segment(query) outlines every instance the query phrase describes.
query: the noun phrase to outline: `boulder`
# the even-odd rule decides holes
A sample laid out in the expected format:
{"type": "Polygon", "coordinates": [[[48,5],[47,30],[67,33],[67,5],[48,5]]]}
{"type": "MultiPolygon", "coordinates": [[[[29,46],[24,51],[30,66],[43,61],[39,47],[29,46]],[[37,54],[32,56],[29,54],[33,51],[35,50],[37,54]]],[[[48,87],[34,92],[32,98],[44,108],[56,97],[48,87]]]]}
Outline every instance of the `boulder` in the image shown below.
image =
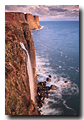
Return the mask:
{"type": "Polygon", "coordinates": [[[51,90],[55,90],[59,88],[58,87],[54,85],[51,85],[51,90]]]}
{"type": "Polygon", "coordinates": [[[52,80],[49,78],[47,78],[46,81],[49,82],[52,80]]]}
{"type": "Polygon", "coordinates": [[[46,86],[46,82],[39,82],[38,85],[45,86],[46,86]]]}
{"type": "Polygon", "coordinates": [[[70,81],[64,81],[64,83],[70,83],[70,81]]]}
{"type": "Polygon", "coordinates": [[[53,78],[51,77],[53,76],[49,75],[50,78],[53,78]]]}

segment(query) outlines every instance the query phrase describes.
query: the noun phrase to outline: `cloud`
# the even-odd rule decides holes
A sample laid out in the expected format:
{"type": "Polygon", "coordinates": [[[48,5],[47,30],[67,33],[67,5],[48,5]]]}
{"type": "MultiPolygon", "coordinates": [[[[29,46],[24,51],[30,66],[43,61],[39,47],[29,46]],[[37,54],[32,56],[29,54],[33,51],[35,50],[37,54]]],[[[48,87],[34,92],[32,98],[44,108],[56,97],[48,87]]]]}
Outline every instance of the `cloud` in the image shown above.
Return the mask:
{"type": "Polygon", "coordinates": [[[24,8],[28,6],[26,5],[15,5],[18,7],[23,7],[24,8]]]}
{"type": "Polygon", "coordinates": [[[40,20],[42,18],[47,18],[45,19],[49,18],[53,18],[51,19],[56,18],[60,18],[58,19],[66,18],[64,19],[69,18],[74,19],[74,17],[78,19],[79,15],[79,5],[5,5],[5,11],[14,12],[18,12],[29,13],[40,16],[40,20]]]}
{"type": "Polygon", "coordinates": [[[62,12],[69,11],[67,9],[63,9],[57,8],[56,9],[52,8],[49,10],[53,11],[62,12]]]}
{"type": "Polygon", "coordinates": [[[17,11],[18,12],[20,8],[16,5],[5,5],[5,10],[8,11],[12,12],[17,11]]]}
{"type": "Polygon", "coordinates": [[[56,6],[50,6],[48,7],[50,11],[53,11],[62,12],[69,11],[67,9],[63,9],[56,6]]]}
{"type": "Polygon", "coordinates": [[[44,9],[46,8],[42,6],[40,7],[36,7],[35,9],[36,13],[38,13],[40,15],[46,15],[50,12],[46,9],[44,9]]]}

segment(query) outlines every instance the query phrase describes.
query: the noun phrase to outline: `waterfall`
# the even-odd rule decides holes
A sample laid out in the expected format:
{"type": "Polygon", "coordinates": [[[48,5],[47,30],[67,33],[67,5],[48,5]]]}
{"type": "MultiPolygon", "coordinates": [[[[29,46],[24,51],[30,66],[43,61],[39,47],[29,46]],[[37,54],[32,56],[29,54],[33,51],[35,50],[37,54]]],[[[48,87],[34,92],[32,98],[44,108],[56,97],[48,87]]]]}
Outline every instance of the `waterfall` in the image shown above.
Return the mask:
{"type": "Polygon", "coordinates": [[[30,88],[31,99],[35,102],[34,88],[34,82],[32,68],[31,63],[28,51],[26,49],[23,43],[20,42],[20,47],[21,45],[22,50],[24,50],[26,54],[26,60],[27,66],[27,70],[29,78],[29,82],[30,88]]]}

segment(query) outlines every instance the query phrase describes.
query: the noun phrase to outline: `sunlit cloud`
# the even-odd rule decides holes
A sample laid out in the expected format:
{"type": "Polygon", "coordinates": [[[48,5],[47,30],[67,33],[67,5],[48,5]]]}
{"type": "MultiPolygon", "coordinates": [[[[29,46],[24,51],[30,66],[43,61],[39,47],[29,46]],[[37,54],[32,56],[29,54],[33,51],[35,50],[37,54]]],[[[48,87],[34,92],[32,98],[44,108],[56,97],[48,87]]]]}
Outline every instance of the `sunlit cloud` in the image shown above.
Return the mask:
{"type": "Polygon", "coordinates": [[[6,5],[5,7],[5,11],[8,12],[17,12],[30,13],[36,15],[38,15],[41,21],[42,20],[79,20],[79,6],[77,5],[6,5]]]}

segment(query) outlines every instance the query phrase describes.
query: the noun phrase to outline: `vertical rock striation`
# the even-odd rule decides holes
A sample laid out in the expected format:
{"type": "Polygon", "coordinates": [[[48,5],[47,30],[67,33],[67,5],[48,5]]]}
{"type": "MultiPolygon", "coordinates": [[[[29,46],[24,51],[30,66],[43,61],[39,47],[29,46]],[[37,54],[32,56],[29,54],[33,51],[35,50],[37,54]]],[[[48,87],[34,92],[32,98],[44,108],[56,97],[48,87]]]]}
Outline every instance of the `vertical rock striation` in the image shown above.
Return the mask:
{"type": "Polygon", "coordinates": [[[32,29],[36,29],[41,28],[41,25],[39,23],[39,16],[33,16],[32,14],[28,13],[26,14],[18,12],[5,12],[5,21],[12,21],[25,22],[28,24],[29,24],[31,30],[32,29]]]}
{"type": "Polygon", "coordinates": [[[19,42],[23,43],[24,44],[26,49],[29,53],[31,61],[33,73],[35,90],[35,96],[37,92],[37,83],[38,83],[37,79],[36,68],[35,69],[36,65],[35,49],[33,40],[31,34],[31,29],[29,23],[26,21],[25,16],[23,13],[14,13],[10,12],[12,13],[5,13],[5,114],[8,115],[40,115],[40,112],[36,109],[36,105],[35,104],[31,99],[30,95],[29,80],[29,76],[27,73],[27,69],[25,53],[21,48],[19,44],[19,42]]]}
{"type": "Polygon", "coordinates": [[[39,17],[38,16],[34,16],[31,14],[26,14],[25,17],[26,15],[26,20],[29,24],[30,25],[30,29],[36,29],[41,28],[41,27],[39,23],[39,17]]]}

